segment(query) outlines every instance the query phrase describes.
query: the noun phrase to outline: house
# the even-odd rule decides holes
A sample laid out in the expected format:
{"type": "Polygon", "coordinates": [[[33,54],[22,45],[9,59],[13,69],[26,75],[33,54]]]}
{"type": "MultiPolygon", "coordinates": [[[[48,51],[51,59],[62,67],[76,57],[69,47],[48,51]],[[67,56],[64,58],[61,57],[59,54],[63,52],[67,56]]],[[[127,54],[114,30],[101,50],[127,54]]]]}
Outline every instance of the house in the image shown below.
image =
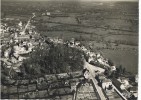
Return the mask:
{"type": "Polygon", "coordinates": [[[19,93],[19,98],[21,99],[25,99],[27,95],[27,93],[19,93]]]}
{"type": "Polygon", "coordinates": [[[28,87],[28,91],[32,91],[36,90],[36,84],[29,84],[28,87]]]}
{"type": "Polygon", "coordinates": [[[69,80],[68,82],[66,81],[55,81],[57,82],[53,82],[50,84],[50,88],[61,88],[70,87],[69,80]]]}
{"type": "Polygon", "coordinates": [[[72,72],[71,75],[73,78],[77,78],[82,76],[82,72],[80,71],[76,71],[78,72],[72,72]]]}
{"type": "Polygon", "coordinates": [[[95,57],[97,55],[93,52],[88,51],[87,54],[91,57],[95,57]]]}
{"type": "Polygon", "coordinates": [[[18,45],[16,45],[12,48],[14,48],[14,52],[18,54],[18,52],[20,48],[18,45]]]}
{"type": "Polygon", "coordinates": [[[88,60],[89,63],[94,61],[94,58],[93,57],[89,57],[88,60]]]}
{"type": "Polygon", "coordinates": [[[66,79],[70,76],[66,73],[60,73],[62,74],[58,74],[57,77],[59,79],[66,79]]]}
{"type": "Polygon", "coordinates": [[[102,81],[106,78],[104,74],[100,73],[102,74],[99,74],[96,76],[99,82],[102,83],[102,81]]]}
{"type": "Polygon", "coordinates": [[[13,56],[17,58],[19,57],[18,53],[16,52],[12,54],[14,55],[13,56]]]}
{"type": "Polygon", "coordinates": [[[42,81],[42,82],[37,84],[37,88],[40,90],[43,90],[48,88],[49,86],[47,82],[46,81],[42,81]]]}
{"type": "Polygon", "coordinates": [[[95,55],[97,56],[97,58],[101,57],[101,54],[99,53],[95,55]]]}
{"type": "Polygon", "coordinates": [[[129,84],[129,79],[124,77],[120,77],[118,80],[126,87],[127,87],[131,84],[129,84]]]}
{"type": "Polygon", "coordinates": [[[18,80],[18,85],[25,85],[29,84],[29,80],[27,79],[23,79],[25,80],[18,80]]]}
{"type": "Polygon", "coordinates": [[[1,60],[3,61],[6,68],[11,68],[12,64],[12,63],[4,59],[1,60]]]}
{"type": "Polygon", "coordinates": [[[9,97],[11,99],[18,99],[18,94],[10,94],[9,97]]]}
{"type": "Polygon", "coordinates": [[[130,98],[131,94],[131,93],[126,90],[122,90],[123,97],[124,95],[126,98],[130,98]]]}
{"type": "Polygon", "coordinates": [[[13,63],[17,63],[18,61],[15,57],[11,57],[11,60],[9,60],[13,63]]]}
{"type": "Polygon", "coordinates": [[[80,44],[80,42],[76,41],[75,44],[77,46],[81,45],[80,44]]]}
{"type": "Polygon", "coordinates": [[[115,66],[111,66],[111,71],[116,71],[116,67],[115,66]]]}
{"type": "Polygon", "coordinates": [[[20,41],[18,39],[14,39],[14,42],[17,43],[20,41]]]}
{"type": "Polygon", "coordinates": [[[135,96],[136,97],[138,97],[138,90],[137,86],[132,86],[134,87],[129,88],[129,92],[135,96]]]}
{"type": "Polygon", "coordinates": [[[109,79],[105,79],[103,80],[102,81],[102,88],[104,89],[107,88],[105,89],[109,88],[110,85],[112,85],[112,81],[109,79]]]}
{"type": "Polygon", "coordinates": [[[8,93],[17,93],[18,92],[17,87],[18,86],[9,86],[8,89],[8,93]]]}
{"type": "Polygon", "coordinates": [[[18,25],[20,26],[18,27],[22,27],[23,25],[21,21],[20,21],[18,25]]]}
{"type": "Polygon", "coordinates": [[[98,58],[97,59],[97,60],[100,64],[105,65],[104,59],[100,57],[98,58]]]}
{"type": "Polygon", "coordinates": [[[11,48],[8,48],[4,53],[4,57],[7,58],[9,58],[9,55],[11,51],[11,48]]]}
{"type": "Polygon", "coordinates": [[[21,72],[20,67],[22,64],[22,62],[18,62],[18,63],[13,64],[13,70],[16,72],[21,72]]]}
{"type": "Polygon", "coordinates": [[[23,85],[20,85],[18,88],[18,92],[27,92],[28,91],[28,87],[23,85]]]}
{"type": "Polygon", "coordinates": [[[89,70],[85,69],[84,68],[83,73],[85,79],[89,79],[90,78],[90,74],[89,70]]]}
{"type": "Polygon", "coordinates": [[[66,95],[72,93],[71,89],[69,88],[58,88],[60,89],[56,89],[52,90],[52,93],[50,93],[54,96],[66,95]]]}
{"type": "Polygon", "coordinates": [[[41,84],[44,80],[45,82],[45,78],[43,77],[41,77],[37,79],[37,83],[41,84]]]}
{"type": "Polygon", "coordinates": [[[13,39],[10,39],[10,43],[13,43],[14,42],[13,39]]]}
{"type": "Polygon", "coordinates": [[[138,83],[138,75],[136,75],[135,78],[135,82],[138,83]]]}
{"type": "Polygon", "coordinates": [[[81,50],[82,50],[86,52],[88,50],[83,46],[81,46],[81,50]]]}
{"type": "Polygon", "coordinates": [[[77,83],[78,82],[70,82],[71,87],[71,91],[76,91],[77,83]]]}
{"type": "Polygon", "coordinates": [[[18,37],[18,33],[15,33],[14,36],[14,38],[17,38],[18,37]]]}
{"type": "Polygon", "coordinates": [[[121,92],[122,92],[122,90],[120,86],[123,84],[116,79],[117,78],[112,78],[112,82],[115,87],[121,92]]]}
{"type": "Polygon", "coordinates": [[[46,15],[49,16],[52,14],[49,12],[47,12],[46,15]]]}
{"type": "Polygon", "coordinates": [[[35,98],[36,97],[35,92],[28,92],[27,94],[26,92],[27,98],[32,99],[30,98],[35,98]]]}
{"type": "Polygon", "coordinates": [[[1,85],[1,93],[3,94],[7,94],[8,92],[8,87],[3,85],[1,85]]]}
{"type": "Polygon", "coordinates": [[[121,83],[120,88],[121,90],[125,90],[127,88],[122,84],[121,83]]]}
{"type": "Polygon", "coordinates": [[[45,80],[47,81],[54,80],[54,79],[57,80],[56,76],[54,75],[44,75],[45,80]]]}
{"type": "Polygon", "coordinates": [[[43,98],[48,97],[48,93],[47,90],[41,90],[43,91],[38,91],[38,96],[39,98],[43,98]]]}
{"type": "Polygon", "coordinates": [[[30,81],[29,79],[29,84],[36,84],[37,82],[37,80],[35,79],[31,79],[30,81]]]}
{"type": "Polygon", "coordinates": [[[27,58],[20,56],[18,56],[18,61],[22,61],[27,58]]]}

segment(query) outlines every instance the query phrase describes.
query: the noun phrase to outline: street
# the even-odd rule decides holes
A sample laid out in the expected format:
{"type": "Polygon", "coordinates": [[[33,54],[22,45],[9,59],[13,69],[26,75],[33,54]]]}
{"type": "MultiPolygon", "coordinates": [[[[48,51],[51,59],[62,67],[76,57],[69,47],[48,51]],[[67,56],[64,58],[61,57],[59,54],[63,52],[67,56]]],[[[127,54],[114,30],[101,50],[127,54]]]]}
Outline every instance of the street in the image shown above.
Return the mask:
{"type": "Polygon", "coordinates": [[[92,65],[85,61],[84,63],[84,67],[88,69],[90,73],[90,76],[92,77],[90,77],[92,80],[94,84],[99,95],[101,99],[102,100],[107,100],[104,95],[100,86],[98,86],[98,82],[96,81],[95,76],[94,67],[96,67],[92,65]]]}

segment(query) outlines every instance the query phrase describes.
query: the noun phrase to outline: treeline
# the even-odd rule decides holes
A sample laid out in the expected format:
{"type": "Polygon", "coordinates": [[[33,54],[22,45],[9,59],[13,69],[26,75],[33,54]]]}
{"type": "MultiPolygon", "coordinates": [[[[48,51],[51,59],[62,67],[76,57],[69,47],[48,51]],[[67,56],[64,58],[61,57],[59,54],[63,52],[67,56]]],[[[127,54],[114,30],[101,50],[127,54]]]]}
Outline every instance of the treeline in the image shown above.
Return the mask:
{"type": "Polygon", "coordinates": [[[24,60],[23,64],[21,68],[22,68],[22,72],[28,74],[28,75],[32,75],[36,76],[44,74],[52,74],[67,73],[72,71],[76,71],[84,69],[83,68],[83,60],[82,58],[83,52],[76,49],[65,46],[60,44],[55,46],[53,45],[49,47],[46,46],[42,49],[37,48],[30,56],[29,59],[24,60]]]}
{"type": "Polygon", "coordinates": [[[138,43],[132,42],[134,41],[122,40],[115,40],[114,43],[118,45],[121,44],[134,46],[138,46],[138,43]]]}

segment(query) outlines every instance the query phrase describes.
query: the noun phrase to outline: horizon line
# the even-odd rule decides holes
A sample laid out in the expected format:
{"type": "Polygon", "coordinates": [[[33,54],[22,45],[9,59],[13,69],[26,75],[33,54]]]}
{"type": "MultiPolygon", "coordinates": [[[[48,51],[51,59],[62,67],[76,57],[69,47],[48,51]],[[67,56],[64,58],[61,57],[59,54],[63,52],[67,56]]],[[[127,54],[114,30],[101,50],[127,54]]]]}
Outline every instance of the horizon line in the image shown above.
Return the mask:
{"type": "Polygon", "coordinates": [[[3,1],[24,1],[22,2],[27,1],[67,1],[65,2],[70,1],[78,1],[82,2],[80,1],[85,2],[85,1],[88,2],[94,2],[92,1],[97,2],[119,2],[117,1],[126,2],[139,2],[139,0],[0,0],[3,1]]]}

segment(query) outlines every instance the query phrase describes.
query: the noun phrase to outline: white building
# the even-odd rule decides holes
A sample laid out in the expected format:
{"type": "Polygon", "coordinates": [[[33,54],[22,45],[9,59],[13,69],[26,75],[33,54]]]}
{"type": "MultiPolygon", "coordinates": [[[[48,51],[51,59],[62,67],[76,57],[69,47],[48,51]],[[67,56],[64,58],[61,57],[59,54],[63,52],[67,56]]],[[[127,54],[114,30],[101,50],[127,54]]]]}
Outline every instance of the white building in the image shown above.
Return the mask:
{"type": "Polygon", "coordinates": [[[89,57],[88,60],[89,64],[91,61],[94,61],[94,58],[93,57],[89,57]]]}
{"type": "Polygon", "coordinates": [[[111,71],[116,71],[116,67],[115,66],[111,66],[111,71]]]}
{"type": "Polygon", "coordinates": [[[103,89],[108,88],[109,88],[110,85],[112,85],[112,83],[110,79],[106,79],[102,81],[102,87],[103,89]]]}
{"type": "Polygon", "coordinates": [[[20,26],[18,27],[22,27],[22,22],[20,21],[18,25],[20,26]]]}
{"type": "Polygon", "coordinates": [[[126,87],[130,85],[129,82],[130,81],[126,78],[120,78],[121,83],[126,87]]]}
{"type": "Polygon", "coordinates": [[[80,42],[76,41],[75,44],[77,46],[81,45],[80,44],[80,42]]]}
{"type": "Polygon", "coordinates": [[[84,73],[84,75],[85,79],[89,79],[90,78],[90,74],[89,70],[86,70],[84,73]]]}
{"type": "Polygon", "coordinates": [[[15,33],[14,36],[14,38],[17,38],[18,37],[18,33],[15,33]]]}
{"type": "Polygon", "coordinates": [[[136,75],[135,78],[135,82],[138,83],[138,75],[136,75]]]}
{"type": "Polygon", "coordinates": [[[47,12],[46,15],[49,16],[52,14],[49,12],[47,12]]]}
{"type": "Polygon", "coordinates": [[[9,57],[9,54],[11,50],[10,48],[8,49],[4,52],[4,57],[7,58],[9,57]]]}

